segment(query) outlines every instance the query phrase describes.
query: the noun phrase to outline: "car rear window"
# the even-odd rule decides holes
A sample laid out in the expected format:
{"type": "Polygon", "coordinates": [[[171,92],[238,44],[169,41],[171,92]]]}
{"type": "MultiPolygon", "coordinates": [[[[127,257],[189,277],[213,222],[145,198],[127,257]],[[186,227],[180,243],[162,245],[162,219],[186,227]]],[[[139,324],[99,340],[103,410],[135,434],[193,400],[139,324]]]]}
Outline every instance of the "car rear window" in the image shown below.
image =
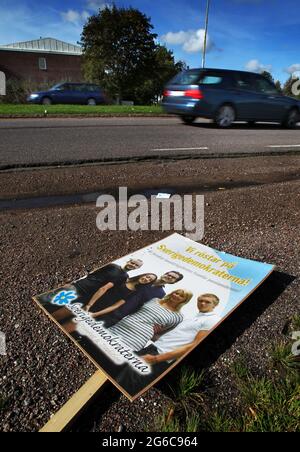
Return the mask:
{"type": "Polygon", "coordinates": [[[175,85],[192,85],[197,83],[199,79],[201,74],[201,70],[188,70],[178,74],[171,80],[170,84],[175,85]]]}
{"type": "Polygon", "coordinates": [[[207,85],[214,85],[221,84],[223,80],[223,77],[215,75],[204,75],[201,79],[200,77],[199,83],[207,85]]]}

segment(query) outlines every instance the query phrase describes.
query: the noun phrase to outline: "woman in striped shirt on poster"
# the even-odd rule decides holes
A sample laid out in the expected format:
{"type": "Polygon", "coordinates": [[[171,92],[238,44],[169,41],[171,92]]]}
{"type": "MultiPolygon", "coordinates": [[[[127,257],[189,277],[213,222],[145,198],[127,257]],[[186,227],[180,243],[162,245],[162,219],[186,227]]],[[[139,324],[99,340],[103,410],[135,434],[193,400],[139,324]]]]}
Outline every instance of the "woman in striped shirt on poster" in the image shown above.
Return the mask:
{"type": "Polygon", "coordinates": [[[183,317],[180,312],[181,308],[191,300],[194,295],[190,292],[182,289],[178,289],[161,299],[153,299],[143,305],[139,311],[131,315],[126,316],[115,325],[107,329],[114,335],[118,337],[123,343],[133,351],[137,352],[143,349],[150,340],[159,332],[160,334],[175,327],[182,322],[183,317]]]}

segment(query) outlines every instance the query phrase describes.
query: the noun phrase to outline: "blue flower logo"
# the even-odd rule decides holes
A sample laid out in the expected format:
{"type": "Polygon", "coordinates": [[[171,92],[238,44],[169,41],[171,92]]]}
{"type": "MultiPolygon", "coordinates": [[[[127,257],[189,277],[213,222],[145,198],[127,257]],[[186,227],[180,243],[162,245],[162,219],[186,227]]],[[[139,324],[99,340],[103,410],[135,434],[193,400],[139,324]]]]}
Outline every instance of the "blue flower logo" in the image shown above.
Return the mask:
{"type": "Polygon", "coordinates": [[[61,305],[59,306],[69,305],[73,300],[77,299],[77,295],[75,291],[61,291],[55,296],[51,302],[52,304],[61,305]]]}

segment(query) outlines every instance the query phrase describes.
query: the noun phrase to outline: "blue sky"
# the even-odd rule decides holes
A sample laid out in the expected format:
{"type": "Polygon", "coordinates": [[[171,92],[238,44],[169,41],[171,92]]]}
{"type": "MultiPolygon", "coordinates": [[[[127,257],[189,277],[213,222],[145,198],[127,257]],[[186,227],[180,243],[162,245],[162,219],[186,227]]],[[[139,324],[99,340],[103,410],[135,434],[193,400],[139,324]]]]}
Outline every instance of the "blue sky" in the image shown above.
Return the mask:
{"type": "MultiPolygon", "coordinates": [[[[211,0],[211,8],[209,32],[209,51],[207,55],[207,66],[212,67],[243,69],[258,71],[264,68],[272,71],[274,78],[284,81],[290,73],[300,71],[300,2],[296,0],[228,0],[211,0]]],[[[87,17],[105,4],[105,0],[46,0],[42,2],[35,0],[9,0],[0,0],[0,44],[34,39],[48,36],[75,43],[79,40],[82,26],[87,17]]],[[[150,16],[159,40],[173,50],[177,59],[183,59],[190,67],[199,67],[201,60],[201,46],[203,34],[205,8],[206,0],[114,0],[117,6],[133,6],[150,16]]]]}

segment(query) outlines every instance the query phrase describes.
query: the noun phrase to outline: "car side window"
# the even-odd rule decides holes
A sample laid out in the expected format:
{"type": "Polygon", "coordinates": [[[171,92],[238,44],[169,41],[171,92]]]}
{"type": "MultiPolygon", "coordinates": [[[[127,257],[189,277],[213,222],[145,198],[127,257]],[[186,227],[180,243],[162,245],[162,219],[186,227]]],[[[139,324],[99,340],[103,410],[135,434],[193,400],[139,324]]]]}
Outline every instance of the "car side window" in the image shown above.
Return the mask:
{"type": "Polygon", "coordinates": [[[278,92],[275,86],[268,80],[267,79],[258,77],[258,78],[255,79],[255,85],[256,91],[261,93],[268,94],[278,94],[278,92]]]}
{"type": "Polygon", "coordinates": [[[238,74],[236,77],[235,85],[237,89],[249,91],[253,91],[255,90],[253,81],[251,75],[245,74],[238,74]]]}
{"type": "Polygon", "coordinates": [[[82,85],[71,85],[71,90],[76,92],[80,92],[83,91],[82,85]]]}
{"type": "Polygon", "coordinates": [[[222,80],[223,80],[222,77],[213,75],[206,75],[199,81],[201,84],[210,85],[216,85],[221,84],[222,80]]]}
{"type": "Polygon", "coordinates": [[[56,86],[56,90],[61,91],[65,91],[66,89],[66,85],[64,84],[62,85],[60,85],[56,86]]]}
{"type": "Polygon", "coordinates": [[[224,77],[222,84],[222,87],[226,89],[232,89],[237,88],[237,81],[234,76],[233,76],[230,74],[226,74],[224,77]]]}

